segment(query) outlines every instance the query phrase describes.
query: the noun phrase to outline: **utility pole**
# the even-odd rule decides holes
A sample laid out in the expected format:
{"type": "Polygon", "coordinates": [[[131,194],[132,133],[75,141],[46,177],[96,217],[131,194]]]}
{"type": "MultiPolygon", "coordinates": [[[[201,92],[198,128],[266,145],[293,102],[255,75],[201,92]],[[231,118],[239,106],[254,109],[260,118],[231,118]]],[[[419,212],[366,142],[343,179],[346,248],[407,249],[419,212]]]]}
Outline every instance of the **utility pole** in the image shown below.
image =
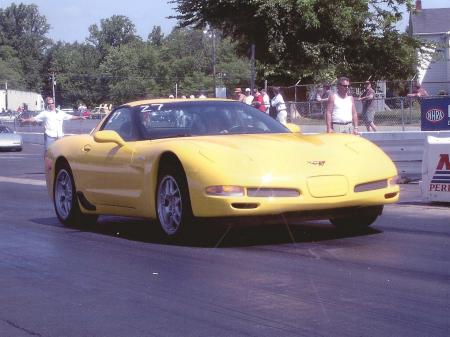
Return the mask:
{"type": "Polygon", "coordinates": [[[212,53],[213,71],[213,82],[214,94],[214,98],[218,97],[216,95],[216,37],[214,28],[212,28],[212,53]]]}
{"type": "Polygon", "coordinates": [[[8,109],[8,83],[6,79],[5,81],[5,108],[7,112],[8,109]]]}
{"type": "Polygon", "coordinates": [[[55,92],[55,84],[56,86],[55,75],[53,71],[52,76],[52,93],[53,101],[55,104],[56,107],[55,92]]]}
{"type": "Polygon", "coordinates": [[[207,24],[203,32],[207,37],[211,38],[212,42],[212,65],[213,85],[213,97],[216,97],[216,33],[214,28],[207,24]]]}
{"type": "Polygon", "coordinates": [[[251,47],[251,90],[252,94],[255,87],[256,72],[255,69],[255,44],[252,44],[251,47]]]}

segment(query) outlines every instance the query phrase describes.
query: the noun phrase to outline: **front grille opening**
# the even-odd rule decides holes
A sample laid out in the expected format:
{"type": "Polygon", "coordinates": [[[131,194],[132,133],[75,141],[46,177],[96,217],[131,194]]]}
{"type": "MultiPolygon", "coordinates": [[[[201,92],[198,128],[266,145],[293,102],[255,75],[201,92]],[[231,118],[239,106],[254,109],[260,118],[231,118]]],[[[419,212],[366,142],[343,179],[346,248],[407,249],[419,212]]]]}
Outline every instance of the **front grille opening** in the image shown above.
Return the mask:
{"type": "Polygon", "coordinates": [[[255,209],[259,207],[259,204],[257,203],[233,203],[230,205],[234,208],[239,209],[255,209]]]}
{"type": "Polygon", "coordinates": [[[283,188],[247,188],[247,196],[250,197],[297,197],[301,194],[300,193],[299,191],[295,189],[283,188]]]}

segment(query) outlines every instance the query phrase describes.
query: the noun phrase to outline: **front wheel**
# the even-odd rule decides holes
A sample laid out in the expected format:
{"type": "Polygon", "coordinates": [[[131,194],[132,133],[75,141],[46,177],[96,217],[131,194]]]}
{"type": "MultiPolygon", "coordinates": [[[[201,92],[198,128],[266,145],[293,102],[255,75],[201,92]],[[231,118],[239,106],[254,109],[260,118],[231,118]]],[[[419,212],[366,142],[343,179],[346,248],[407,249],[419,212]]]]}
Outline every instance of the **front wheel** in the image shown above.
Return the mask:
{"type": "Polygon", "coordinates": [[[341,229],[357,229],[366,228],[373,224],[382,212],[384,206],[370,206],[372,207],[367,207],[361,208],[358,212],[357,210],[353,216],[348,216],[335,218],[331,218],[330,221],[332,224],[341,229]]]}
{"type": "Polygon", "coordinates": [[[159,224],[164,234],[171,238],[179,237],[186,232],[193,218],[186,178],[181,168],[177,165],[166,165],[160,169],[158,177],[158,182],[156,194],[156,211],[159,224]]]}
{"type": "Polygon", "coordinates": [[[72,225],[76,224],[81,225],[94,223],[97,219],[97,215],[84,214],[80,209],[77,199],[75,185],[71,170],[68,164],[62,164],[57,170],[54,185],[54,206],[56,214],[60,222],[65,225],[72,225]]]}

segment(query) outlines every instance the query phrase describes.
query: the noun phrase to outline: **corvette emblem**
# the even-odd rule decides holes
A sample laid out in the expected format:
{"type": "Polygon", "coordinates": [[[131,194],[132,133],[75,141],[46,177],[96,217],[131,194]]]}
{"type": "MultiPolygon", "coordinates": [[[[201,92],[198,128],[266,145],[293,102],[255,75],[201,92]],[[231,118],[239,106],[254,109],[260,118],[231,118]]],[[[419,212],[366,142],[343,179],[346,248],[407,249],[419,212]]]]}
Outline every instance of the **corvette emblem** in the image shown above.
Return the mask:
{"type": "Polygon", "coordinates": [[[307,161],[308,164],[319,166],[324,166],[325,162],[326,161],[307,161]]]}

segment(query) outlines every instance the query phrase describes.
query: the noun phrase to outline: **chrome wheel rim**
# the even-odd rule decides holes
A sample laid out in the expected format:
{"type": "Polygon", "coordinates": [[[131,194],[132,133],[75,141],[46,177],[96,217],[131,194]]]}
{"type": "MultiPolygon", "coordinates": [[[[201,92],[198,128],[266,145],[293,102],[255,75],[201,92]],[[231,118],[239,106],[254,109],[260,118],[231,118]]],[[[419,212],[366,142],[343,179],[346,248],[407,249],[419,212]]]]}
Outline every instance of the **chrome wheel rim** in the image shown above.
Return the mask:
{"type": "Polygon", "coordinates": [[[72,209],[73,203],[72,205],[73,188],[71,179],[70,175],[65,169],[59,171],[55,183],[55,205],[57,212],[62,219],[67,219],[72,209]]]}
{"type": "Polygon", "coordinates": [[[157,203],[158,217],[163,230],[169,235],[172,235],[176,233],[180,227],[182,218],[182,202],[180,189],[175,179],[171,176],[165,176],[161,181],[159,185],[157,199],[157,203]]]}

